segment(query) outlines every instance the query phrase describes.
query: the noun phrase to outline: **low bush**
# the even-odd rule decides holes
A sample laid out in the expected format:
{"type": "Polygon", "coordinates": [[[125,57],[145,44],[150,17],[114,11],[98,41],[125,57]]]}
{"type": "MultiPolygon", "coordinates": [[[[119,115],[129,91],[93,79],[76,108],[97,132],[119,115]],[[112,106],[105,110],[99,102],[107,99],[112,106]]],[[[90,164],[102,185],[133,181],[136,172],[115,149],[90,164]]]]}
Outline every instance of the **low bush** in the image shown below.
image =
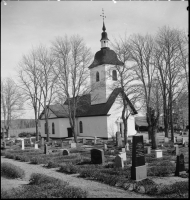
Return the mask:
{"type": "Polygon", "coordinates": [[[14,165],[13,164],[4,162],[4,163],[1,164],[1,176],[3,176],[14,179],[17,178],[23,178],[25,175],[24,169],[23,171],[21,168],[14,165]]]}
{"type": "Polygon", "coordinates": [[[7,191],[1,191],[1,198],[31,198],[79,198],[86,198],[87,196],[87,192],[79,188],[69,186],[67,182],[64,182],[59,179],[58,179],[42,174],[40,174],[36,173],[31,175],[30,179],[30,183],[31,184],[22,186],[22,188],[18,188],[7,191]]]}
{"type": "Polygon", "coordinates": [[[60,167],[59,171],[62,172],[70,174],[74,174],[79,172],[80,171],[80,167],[76,165],[74,165],[71,163],[67,163],[65,164],[61,164],[60,167]]]}
{"type": "Polygon", "coordinates": [[[57,184],[55,183],[61,184],[62,182],[61,180],[53,177],[48,176],[44,174],[36,173],[32,173],[29,180],[29,184],[32,185],[37,185],[50,183],[57,184]]]}
{"type": "Polygon", "coordinates": [[[177,182],[170,185],[162,185],[158,187],[158,192],[156,193],[162,196],[160,197],[171,198],[176,198],[187,197],[187,195],[189,191],[189,183],[186,181],[179,181],[181,182],[177,182]]]}
{"type": "Polygon", "coordinates": [[[156,176],[165,177],[169,175],[170,174],[174,173],[175,171],[175,166],[154,166],[147,169],[147,175],[150,176],[156,176]]]}

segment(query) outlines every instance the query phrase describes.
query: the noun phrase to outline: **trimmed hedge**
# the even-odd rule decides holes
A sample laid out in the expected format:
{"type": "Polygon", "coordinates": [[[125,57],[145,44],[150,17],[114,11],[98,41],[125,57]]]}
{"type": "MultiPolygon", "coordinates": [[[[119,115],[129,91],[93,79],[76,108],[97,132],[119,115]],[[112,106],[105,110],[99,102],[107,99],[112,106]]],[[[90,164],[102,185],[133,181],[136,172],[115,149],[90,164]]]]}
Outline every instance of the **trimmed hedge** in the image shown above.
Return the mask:
{"type": "Polygon", "coordinates": [[[1,165],[1,176],[3,176],[14,179],[19,178],[24,178],[25,174],[24,170],[19,167],[12,164],[11,163],[3,162],[1,165]]]}

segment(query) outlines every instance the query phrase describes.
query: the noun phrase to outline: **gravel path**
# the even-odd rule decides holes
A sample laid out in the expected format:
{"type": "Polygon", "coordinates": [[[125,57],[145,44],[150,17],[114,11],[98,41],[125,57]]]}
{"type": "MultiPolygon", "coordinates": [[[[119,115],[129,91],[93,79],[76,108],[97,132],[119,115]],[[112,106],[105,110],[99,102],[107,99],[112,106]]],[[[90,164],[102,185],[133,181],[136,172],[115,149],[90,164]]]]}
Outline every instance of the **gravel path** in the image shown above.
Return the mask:
{"type": "Polygon", "coordinates": [[[54,168],[48,169],[43,167],[42,165],[35,165],[24,162],[22,162],[15,160],[6,158],[1,156],[1,162],[7,162],[13,164],[22,168],[25,172],[25,176],[24,180],[14,180],[7,179],[1,178],[1,188],[6,189],[10,188],[10,186],[16,187],[19,186],[19,181],[20,181],[20,185],[28,183],[30,175],[33,173],[40,173],[57,178],[58,178],[64,181],[69,182],[69,185],[79,187],[89,192],[88,198],[152,198],[152,197],[145,195],[141,194],[137,194],[133,192],[127,191],[101,183],[77,177],[77,174],[69,175],[55,171],[58,169],[54,168]]]}

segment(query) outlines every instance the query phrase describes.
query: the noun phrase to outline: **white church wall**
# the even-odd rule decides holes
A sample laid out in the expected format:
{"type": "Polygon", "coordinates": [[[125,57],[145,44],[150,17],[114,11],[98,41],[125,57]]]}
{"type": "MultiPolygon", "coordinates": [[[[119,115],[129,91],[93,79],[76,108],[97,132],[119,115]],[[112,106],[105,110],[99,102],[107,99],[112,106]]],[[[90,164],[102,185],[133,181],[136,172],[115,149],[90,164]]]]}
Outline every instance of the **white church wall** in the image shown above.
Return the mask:
{"type": "Polygon", "coordinates": [[[83,133],[81,133],[78,131],[78,135],[81,136],[90,136],[95,137],[93,136],[102,137],[108,137],[107,134],[107,116],[95,116],[93,117],[79,117],[77,121],[78,121],[77,125],[79,131],[79,122],[82,121],[83,127],[83,133]]]}
{"type": "Polygon", "coordinates": [[[68,137],[68,132],[67,128],[70,128],[71,127],[69,121],[69,119],[67,118],[60,118],[58,119],[59,121],[59,137],[68,137]]]}
{"type": "MultiPolygon", "coordinates": [[[[68,128],[70,127],[69,122],[70,121],[66,118],[56,118],[54,119],[49,119],[48,121],[49,131],[50,135],[49,136],[53,138],[57,138],[68,137],[67,127],[68,128]],[[52,123],[54,123],[55,134],[52,134],[52,123]]],[[[43,137],[47,137],[47,135],[45,133],[45,120],[40,120],[41,126],[41,136],[43,137]]]]}
{"type": "Polygon", "coordinates": [[[106,79],[106,99],[108,99],[110,95],[115,88],[117,86],[113,85],[117,83],[117,81],[112,80],[112,71],[117,69],[115,67],[114,65],[107,65],[109,64],[105,65],[106,77],[105,75],[106,79]]]}
{"type": "Polygon", "coordinates": [[[107,121],[108,135],[109,138],[116,135],[116,132],[120,130],[119,128],[119,124],[115,122],[117,122],[117,121],[121,116],[122,110],[121,106],[118,102],[117,100],[119,99],[117,97],[116,100],[113,104],[111,108],[108,113],[108,115],[111,115],[107,117],[107,121]]]}
{"type": "Polygon", "coordinates": [[[134,116],[136,115],[130,115],[127,122],[128,128],[128,136],[131,136],[136,134],[137,132],[135,129],[135,117],[134,116]]]}
{"type": "Polygon", "coordinates": [[[106,96],[105,73],[105,65],[101,65],[91,69],[90,72],[91,88],[92,89],[91,96],[91,105],[102,103],[105,103],[106,101],[106,96]],[[99,75],[100,81],[96,82],[96,73],[99,72],[99,75]]]}
{"type": "MultiPolygon", "coordinates": [[[[122,121],[121,114],[122,116],[122,108],[118,101],[119,97],[117,97],[114,103],[108,113],[108,114],[112,114],[107,118],[108,132],[110,138],[114,132],[115,135],[117,131],[120,131],[120,128],[118,123],[116,123],[116,122],[119,118],[122,124],[122,132],[124,127],[122,121]]],[[[129,115],[129,117],[127,121],[127,124],[128,136],[134,135],[138,132],[135,129],[135,120],[134,115],[129,115]]],[[[128,112],[130,112],[129,110],[128,112]]]]}

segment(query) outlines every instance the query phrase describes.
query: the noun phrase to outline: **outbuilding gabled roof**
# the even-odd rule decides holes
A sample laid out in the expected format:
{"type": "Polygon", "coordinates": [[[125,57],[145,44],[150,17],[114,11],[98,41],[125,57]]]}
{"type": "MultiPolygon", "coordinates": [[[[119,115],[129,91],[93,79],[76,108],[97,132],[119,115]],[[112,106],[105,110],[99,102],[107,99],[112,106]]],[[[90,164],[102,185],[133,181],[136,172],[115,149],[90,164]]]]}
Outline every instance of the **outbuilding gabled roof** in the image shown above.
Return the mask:
{"type": "MultiPolygon", "coordinates": [[[[91,96],[90,94],[84,95],[80,97],[76,97],[76,98],[80,98],[79,100],[79,104],[77,107],[76,117],[80,117],[97,116],[106,116],[115,101],[117,97],[121,92],[121,88],[117,88],[115,89],[114,89],[107,101],[106,103],[97,104],[95,105],[91,105],[91,96]]],[[[52,112],[59,118],[63,118],[68,117],[68,101],[66,101],[63,106],[58,104],[56,105],[50,105],[49,107],[52,112]]],[[[128,103],[132,111],[132,114],[137,114],[137,112],[136,110],[127,96],[125,96],[128,103]]],[[[40,116],[45,112],[43,111],[40,116]]],[[[40,118],[41,120],[41,117],[40,118]]]]}
{"type": "Polygon", "coordinates": [[[124,63],[120,61],[119,60],[115,52],[108,47],[103,47],[105,48],[101,48],[101,50],[96,53],[94,59],[93,63],[89,66],[89,70],[90,69],[100,65],[105,64],[119,65],[120,66],[124,65],[124,63]]]}

